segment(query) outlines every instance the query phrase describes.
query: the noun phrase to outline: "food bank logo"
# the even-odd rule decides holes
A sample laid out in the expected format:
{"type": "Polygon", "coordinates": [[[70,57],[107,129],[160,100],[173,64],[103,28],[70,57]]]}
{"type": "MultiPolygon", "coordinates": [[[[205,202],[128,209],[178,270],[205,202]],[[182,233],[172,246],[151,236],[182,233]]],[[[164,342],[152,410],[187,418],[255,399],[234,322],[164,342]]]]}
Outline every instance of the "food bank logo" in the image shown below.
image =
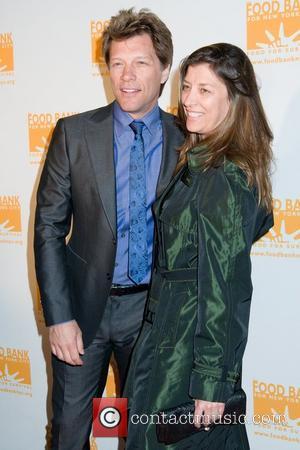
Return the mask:
{"type": "Polygon", "coordinates": [[[167,112],[176,116],[177,116],[178,112],[178,107],[176,106],[169,105],[168,107],[167,105],[166,112],[167,112]]]}
{"type": "Polygon", "coordinates": [[[299,0],[287,0],[265,1],[261,0],[247,2],[246,6],[247,12],[247,46],[248,54],[253,63],[283,63],[287,62],[300,61],[300,4],[299,0]]]}
{"type": "Polygon", "coordinates": [[[7,392],[21,395],[32,396],[31,381],[31,374],[29,352],[28,350],[24,350],[13,348],[0,347],[0,392],[7,392]]]}
{"type": "Polygon", "coordinates": [[[116,382],[114,373],[112,365],[110,363],[108,373],[105,390],[106,394],[106,397],[116,397],[116,382]]]}
{"type": "Polygon", "coordinates": [[[0,85],[9,84],[14,84],[14,78],[13,80],[14,72],[14,46],[12,32],[6,33],[0,33],[0,85]]]}
{"type": "Polygon", "coordinates": [[[48,150],[54,128],[58,120],[58,119],[75,114],[74,112],[67,113],[65,112],[60,113],[58,112],[53,113],[47,112],[49,113],[28,113],[28,119],[27,117],[28,125],[29,146],[30,164],[38,164],[44,161],[48,150]]]}
{"type": "Polygon", "coordinates": [[[300,387],[292,386],[287,387],[281,384],[275,384],[257,380],[253,380],[252,386],[253,388],[253,398],[255,425],[262,431],[255,431],[255,434],[273,439],[300,443],[300,387]],[[259,420],[259,418],[264,418],[264,420],[259,420]],[[270,418],[272,420],[266,420],[270,418]]]}
{"type": "Polygon", "coordinates": [[[108,76],[108,71],[102,51],[102,36],[104,31],[107,27],[109,23],[109,20],[93,20],[90,22],[91,42],[91,50],[92,72],[92,76],[108,76]]]}
{"type": "Polygon", "coordinates": [[[90,450],[98,450],[98,448],[96,443],[96,439],[92,436],[90,438],[90,450]]]}
{"type": "Polygon", "coordinates": [[[21,227],[21,207],[20,200],[18,195],[0,195],[0,242],[5,243],[17,243],[22,244],[21,235],[22,228],[21,227]]]}
{"type": "Polygon", "coordinates": [[[39,287],[37,283],[36,282],[35,292],[34,303],[36,315],[36,317],[39,322],[44,324],[43,308],[42,307],[41,296],[39,287]]]}
{"type": "Polygon", "coordinates": [[[0,34],[0,72],[12,72],[14,69],[14,55],[13,40],[12,33],[4,33],[0,34]]]}
{"type": "Polygon", "coordinates": [[[275,198],[273,201],[274,225],[267,234],[260,239],[253,247],[252,254],[258,256],[290,257],[288,258],[300,257],[300,199],[281,199],[275,198]]]}

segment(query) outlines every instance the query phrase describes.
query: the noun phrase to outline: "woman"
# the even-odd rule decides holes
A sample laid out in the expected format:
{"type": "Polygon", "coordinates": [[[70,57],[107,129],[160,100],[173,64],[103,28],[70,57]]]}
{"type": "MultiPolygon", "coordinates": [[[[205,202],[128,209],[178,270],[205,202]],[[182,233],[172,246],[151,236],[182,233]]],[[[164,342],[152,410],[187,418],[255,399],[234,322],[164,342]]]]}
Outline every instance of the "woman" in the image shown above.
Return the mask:
{"type": "MultiPolygon", "coordinates": [[[[144,325],[132,359],[125,393],[129,398],[130,414],[127,450],[158,450],[166,446],[157,442],[154,424],[138,424],[138,416],[168,409],[195,398],[195,422],[199,428],[201,415],[205,415],[204,430],[167,447],[168,449],[242,450],[250,449],[244,425],[221,425],[209,428],[212,417],[223,413],[225,402],[240,385],[242,360],[246,343],[252,290],[250,252],[252,244],[269,230],[273,223],[270,180],[269,175],[272,154],[270,145],[272,137],[261,102],[252,65],[244,52],[236,46],[222,43],[200,48],[184,60],[181,66],[181,97],[179,107],[179,120],[186,132],[186,139],[180,151],[177,173],[154,207],[157,230],[157,242],[154,271],[144,325]]],[[[142,416],[142,423],[146,422],[146,416],[142,416]]]]}

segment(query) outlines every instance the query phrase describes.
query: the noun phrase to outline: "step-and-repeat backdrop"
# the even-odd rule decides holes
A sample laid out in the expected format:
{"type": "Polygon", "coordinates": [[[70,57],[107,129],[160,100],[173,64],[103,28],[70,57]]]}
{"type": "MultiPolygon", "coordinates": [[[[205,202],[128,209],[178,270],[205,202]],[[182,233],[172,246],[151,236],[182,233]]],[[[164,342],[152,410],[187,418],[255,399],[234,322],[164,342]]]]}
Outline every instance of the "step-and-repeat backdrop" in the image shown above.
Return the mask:
{"type": "MultiPolygon", "coordinates": [[[[102,106],[112,100],[107,71],[101,54],[97,53],[97,43],[111,16],[120,9],[133,6],[150,8],[164,20],[173,33],[175,52],[174,63],[169,81],[159,102],[165,110],[176,113],[178,89],[178,64],[183,57],[198,47],[215,42],[229,42],[244,48],[253,63],[258,78],[264,105],[275,136],[276,170],[273,177],[275,224],[269,233],[252,248],[254,290],[248,343],[243,370],[243,384],[248,396],[248,430],[251,447],[256,450],[300,449],[299,304],[300,209],[299,187],[300,157],[300,0],[256,1],[237,0],[218,1],[168,0],[136,1],[135,5],[129,0],[75,2],[71,0],[46,2],[17,0],[11,2],[0,0],[0,7],[0,222],[1,276],[0,353],[0,446],[2,450],[45,449],[49,433],[51,374],[47,333],[43,320],[38,289],[35,277],[32,244],[36,189],[52,132],[58,118],[102,106]],[[286,425],[270,422],[267,418],[275,414],[286,414],[286,425]]],[[[117,439],[92,439],[92,450],[117,450],[117,439]]],[[[114,376],[111,368],[106,388],[106,397],[115,395],[114,376]]]]}

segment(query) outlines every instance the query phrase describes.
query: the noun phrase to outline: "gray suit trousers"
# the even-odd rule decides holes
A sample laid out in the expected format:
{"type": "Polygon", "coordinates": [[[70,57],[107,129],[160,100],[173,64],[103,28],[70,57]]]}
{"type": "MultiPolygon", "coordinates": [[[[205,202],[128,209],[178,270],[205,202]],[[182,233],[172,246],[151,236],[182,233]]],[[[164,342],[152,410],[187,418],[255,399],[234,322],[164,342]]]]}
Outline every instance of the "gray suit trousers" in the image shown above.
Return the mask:
{"type": "Polygon", "coordinates": [[[132,350],[140,331],[146,300],[147,292],[140,292],[131,295],[115,296],[109,296],[103,317],[96,335],[93,341],[85,350],[82,366],[72,366],[61,361],[52,354],[53,382],[52,402],[53,408],[52,431],[52,450],[90,450],[89,439],[91,431],[92,417],[92,398],[101,396],[105,387],[110,359],[113,353],[117,364],[120,383],[120,393],[124,384],[132,350]]]}

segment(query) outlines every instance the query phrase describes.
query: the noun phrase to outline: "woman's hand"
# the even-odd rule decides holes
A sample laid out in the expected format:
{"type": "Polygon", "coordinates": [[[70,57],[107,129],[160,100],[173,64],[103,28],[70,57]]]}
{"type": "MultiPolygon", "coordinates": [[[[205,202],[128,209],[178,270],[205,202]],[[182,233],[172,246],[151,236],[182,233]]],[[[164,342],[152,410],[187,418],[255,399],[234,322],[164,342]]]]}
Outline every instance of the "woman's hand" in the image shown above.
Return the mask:
{"type": "Polygon", "coordinates": [[[209,429],[209,424],[213,423],[216,419],[220,418],[223,414],[225,406],[225,403],[214,402],[210,402],[201,400],[195,400],[194,424],[198,429],[202,424],[207,432],[209,429]]]}

